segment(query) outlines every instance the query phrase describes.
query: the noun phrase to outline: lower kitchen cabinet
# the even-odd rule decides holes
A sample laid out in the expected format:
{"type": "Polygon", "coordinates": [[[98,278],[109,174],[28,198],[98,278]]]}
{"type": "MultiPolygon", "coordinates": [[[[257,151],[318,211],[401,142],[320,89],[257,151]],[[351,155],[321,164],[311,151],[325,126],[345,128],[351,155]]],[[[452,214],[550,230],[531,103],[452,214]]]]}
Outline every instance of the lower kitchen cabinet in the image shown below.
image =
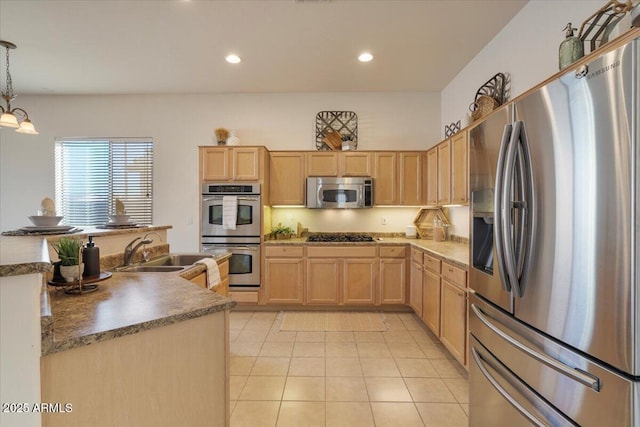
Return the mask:
{"type": "Polygon", "coordinates": [[[307,263],[306,298],[306,304],[339,304],[340,277],[340,260],[333,258],[308,258],[307,263]]]}
{"type": "Polygon", "coordinates": [[[405,293],[406,285],[406,260],[394,258],[381,258],[379,272],[379,291],[381,304],[406,304],[406,297],[405,293]]]}
{"type": "Polygon", "coordinates": [[[264,296],[266,303],[283,304],[303,304],[303,277],[304,265],[302,259],[290,258],[265,258],[265,271],[264,278],[265,282],[264,291],[264,296]]]}
{"type": "Polygon", "coordinates": [[[365,259],[346,259],[342,261],[343,265],[343,304],[358,304],[373,305],[375,302],[375,285],[376,277],[375,258],[371,259],[363,258],[365,259]]]}
{"type": "Polygon", "coordinates": [[[440,336],[440,325],[441,283],[440,275],[425,269],[423,277],[423,307],[422,319],[427,326],[436,336],[440,336]]]}
{"type": "Polygon", "coordinates": [[[461,288],[442,279],[441,296],[441,329],[440,339],[445,346],[461,364],[466,365],[467,329],[467,293],[461,288]]]}
{"type": "Polygon", "coordinates": [[[410,279],[409,304],[416,314],[420,317],[422,317],[423,305],[423,268],[421,264],[412,260],[410,268],[410,279]]]}

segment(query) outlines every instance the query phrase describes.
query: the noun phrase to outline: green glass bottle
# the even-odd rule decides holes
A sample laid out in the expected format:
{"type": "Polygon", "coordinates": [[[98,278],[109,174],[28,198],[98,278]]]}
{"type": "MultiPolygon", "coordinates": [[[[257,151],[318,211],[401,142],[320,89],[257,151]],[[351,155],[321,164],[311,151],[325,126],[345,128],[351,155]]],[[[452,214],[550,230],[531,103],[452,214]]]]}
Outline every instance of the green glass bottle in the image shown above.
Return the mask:
{"type": "Polygon", "coordinates": [[[578,37],[574,36],[574,31],[578,29],[572,27],[572,23],[568,23],[564,30],[566,33],[566,39],[560,44],[559,51],[559,66],[560,70],[564,69],[579,59],[584,55],[584,51],[583,42],[578,37]]]}

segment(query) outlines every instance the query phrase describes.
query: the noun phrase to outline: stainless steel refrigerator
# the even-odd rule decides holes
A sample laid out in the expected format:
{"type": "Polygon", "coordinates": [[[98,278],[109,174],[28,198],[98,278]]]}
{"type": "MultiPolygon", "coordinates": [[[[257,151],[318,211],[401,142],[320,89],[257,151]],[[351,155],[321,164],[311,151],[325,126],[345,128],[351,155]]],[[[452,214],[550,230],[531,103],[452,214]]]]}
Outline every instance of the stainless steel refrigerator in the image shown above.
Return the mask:
{"type": "Polygon", "coordinates": [[[629,426],[640,425],[640,211],[640,38],[598,57],[585,66],[575,67],[470,130],[471,250],[469,281],[472,292],[470,303],[470,426],[525,426],[534,425],[629,426]]]}

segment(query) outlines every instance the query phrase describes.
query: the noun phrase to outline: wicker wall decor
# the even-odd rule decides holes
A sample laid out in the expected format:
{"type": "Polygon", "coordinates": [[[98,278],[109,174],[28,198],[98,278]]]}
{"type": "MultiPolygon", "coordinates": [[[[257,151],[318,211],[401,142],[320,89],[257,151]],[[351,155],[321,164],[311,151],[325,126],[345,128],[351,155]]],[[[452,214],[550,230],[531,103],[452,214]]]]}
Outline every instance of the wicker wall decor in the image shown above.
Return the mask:
{"type": "Polygon", "coordinates": [[[474,101],[470,106],[471,116],[474,121],[483,117],[505,102],[508,98],[509,94],[509,76],[502,73],[497,73],[477,90],[474,101]]]}
{"type": "Polygon", "coordinates": [[[324,138],[330,137],[329,141],[335,139],[334,135],[337,133],[342,141],[350,141],[350,149],[353,150],[357,149],[358,135],[358,121],[357,114],[352,111],[321,111],[316,116],[316,132],[315,145],[317,150],[332,150],[337,148],[326,142],[324,138]]]}

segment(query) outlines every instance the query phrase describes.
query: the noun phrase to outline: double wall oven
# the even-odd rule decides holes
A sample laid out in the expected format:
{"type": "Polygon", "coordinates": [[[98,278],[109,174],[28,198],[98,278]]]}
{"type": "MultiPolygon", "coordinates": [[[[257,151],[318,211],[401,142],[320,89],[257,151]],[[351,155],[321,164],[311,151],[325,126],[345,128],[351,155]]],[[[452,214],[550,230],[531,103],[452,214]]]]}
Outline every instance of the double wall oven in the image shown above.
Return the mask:
{"type": "Polygon", "coordinates": [[[214,183],[207,183],[202,185],[201,240],[201,251],[206,252],[225,250],[232,254],[229,263],[229,276],[230,290],[241,291],[257,290],[260,285],[260,263],[261,203],[260,184],[214,183]],[[227,221],[232,214],[235,218],[235,226],[228,226],[227,221]]]}

